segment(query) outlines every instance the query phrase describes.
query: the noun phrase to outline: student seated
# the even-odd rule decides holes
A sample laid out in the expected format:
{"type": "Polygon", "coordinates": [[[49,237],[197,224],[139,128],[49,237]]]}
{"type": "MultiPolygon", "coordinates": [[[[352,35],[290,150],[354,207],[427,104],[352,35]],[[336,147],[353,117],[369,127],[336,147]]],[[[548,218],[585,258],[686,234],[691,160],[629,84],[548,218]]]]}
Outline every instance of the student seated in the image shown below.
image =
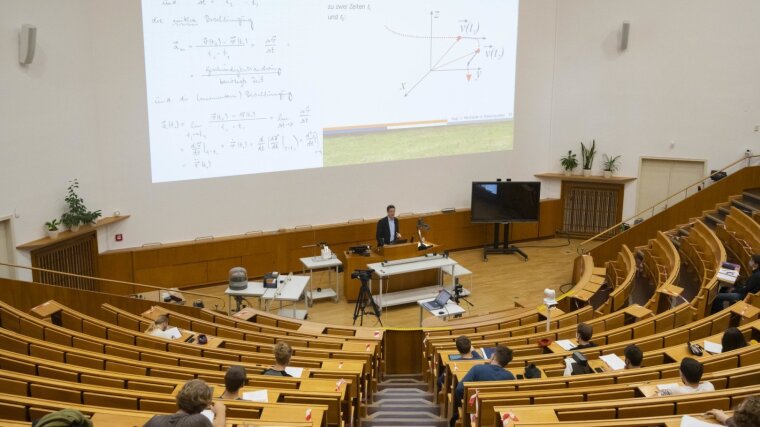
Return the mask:
{"type": "Polygon", "coordinates": [[[577,325],[576,336],[578,344],[575,349],[583,349],[592,347],[596,347],[596,343],[590,342],[593,334],[593,329],[591,326],[584,323],[581,323],[577,325]]]}
{"type": "Polygon", "coordinates": [[[680,369],[680,378],[685,385],[659,391],[659,396],[688,394],[702,392],[715,391],[714,387],[709,381],[701,382],[701,378],[704,370],[702,364],[698,361],[692,358],[687,357],[681,360],[680,369]]]}
{"type": "Polygon", "coordinates": [[[638,346],[634,344],[631,344],[626,347],[624,351],[625,361],[625,369],[629,369],[640,368],[642,364],[643,358],[643,353],[638,346]]]}
{"type": "Polygon", "coordinates": [[[247,383],[247,377],[245,368],[241,366],[231,366],[225,374],[225,391],[221,394],[220,398],[230,400],[241,400],[240,389],[247,383]]]}
{"type": "Polygon", "coordinates": [[[276,363],[270,368],[268,368],[261,373],[265,375],[291,377],[286,371],[287,365],[288,367],[292,354],[292,349],[286,342],[278,342],[273,349],[276,363]]]}
{"type": "Polygon", "coordinates": [[[93,424],[90,418],[77,410],[71,409],[64,409],[46,415],[31,423],[32,427],[92,427],[93,424]]]}
{"type": "Polygon", "coordinates": [[[713,301],[712,308],[712,313],[716,313],[724,308],[724,303],[728,302],[730,305],[745,298],[750,293],[756,293],[760,292],[760,254],[753,254],[749,262],[749,266],[752,272],[743,285],[737,285],[725,292],[718,293],[713,301]]]}
{"type": "Polygon", "coordinates": [[[157,415],[151,418],[144,426],[145,427],[183,426],[184,427],[222,427],[226,425],[226,408],[224,404],[218,401],[212,402],[212,389],[203,380],[197,379],[186,382],[176,397],[176,401],[179,409],[176,413],[169,415],[157,415]],[[211,421],[201,412],[207,409],[211,410],[214,415],[214,422],[211,421]]]}
{"type": "Polygon", "coordinates": [[[707,415],[711,415],[715,417],[715,419],[723,425],[731,427],[755,427],[760,426],[760,397],[756,396],[751,396],[743,401],[737,408],[734,413],[733,417],[729,417],[722,410],[714,409],[707,412],[707,415]]]}
{"type": "Polygon", "coordinates": [[[745,347],[748,345],[743,335],[739,329],[735,327],[731,327],[726,329],[723,335],[721,343],[722,345],[722,352],[726,352],[745,347]]]}
{"type": "Polygon", "coordinates": [[[594,373],[592,369],[588,364],[588,362],[583,354],[579,352],[574,352],[572,356],[565,359],[565,369],[562,376],[569,376],[576,375],[589,374],[594,373]]]}
{"type": "MultiPolygon", "coordinates": [[[[459,336],[455,342],[457,350],[459,354],[459,358],[455,360],[466,360],[481,359],[483,358],[480,352],[473,350],[471,342],[468,337],[464,336],[459,336]]],[[[439,374],[438,381],[438,385],[439,389],[442,387],[445,373],[442,369],[439,374]]]]}
{"type": "Polygon", "coordinates": [[[146,331],[147,334],[163,338],[172,339],[171,332],[168,330],[170,329],[168,316],[163,314],[158,316],[155,320],[153,325],[146,331]]]}
{"type": "Polygon", "coordinates": [[[514,380],[515,378],[511,372],[505,369],[505,366],[512,361],[513,353],[511,349],[501,345],[497,345],[491,358],[487,363],[473,366],[457,385],[455,392],[453,415],[449,425],[454,426],[459,416],[458,409],[460,407],[464,393],[464,382],[485,381],[514,380]]]}

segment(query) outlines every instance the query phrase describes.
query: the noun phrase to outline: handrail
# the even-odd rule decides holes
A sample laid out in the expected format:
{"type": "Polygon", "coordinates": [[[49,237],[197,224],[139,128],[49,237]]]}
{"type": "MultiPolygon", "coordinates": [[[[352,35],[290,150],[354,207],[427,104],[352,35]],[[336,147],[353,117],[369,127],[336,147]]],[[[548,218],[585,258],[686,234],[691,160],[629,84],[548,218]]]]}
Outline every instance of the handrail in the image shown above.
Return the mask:
{"type": "MultiPolygon", "coordinates": [[[[25,266],[8,263],[0,262],[0,265],[5,266],[49,273],[85,279],[102,281],[112,283],[131,285],[134,292],[134,286],[139,286],[161,291],[168,291],[173,292],[178,290],[168,288],[132,282],[88,276],[34,267],[25,266]]],[[[201,293],[190,290],[181,290],[182,293],[218,300],[222,302],[222,309],[226,308],[226,302],[224,298],[208,294],[201,293]]],[[[130,293],[122,296],[136,296],[135,292],[130,293]]]]}
{"type": "Polygon", "coordinates": [[[717,171],[712,172],[708,175],[698,180],[691,184],[646,208],[597,234],[585,240],[578,245],[578,252],[582,254],[587,252],[583,247],[583,246],[612,231],[620,228],[624,224],[640,216],[648,211],[653,210],[659,205],[682,193],[686,192],[693,187],[703,183],[717,173],[722,172],[742,162],[746,161],[748,167],[752,159],[760,157],[760,155],[752,155],[750,156],[744,156],[717,171]]]}

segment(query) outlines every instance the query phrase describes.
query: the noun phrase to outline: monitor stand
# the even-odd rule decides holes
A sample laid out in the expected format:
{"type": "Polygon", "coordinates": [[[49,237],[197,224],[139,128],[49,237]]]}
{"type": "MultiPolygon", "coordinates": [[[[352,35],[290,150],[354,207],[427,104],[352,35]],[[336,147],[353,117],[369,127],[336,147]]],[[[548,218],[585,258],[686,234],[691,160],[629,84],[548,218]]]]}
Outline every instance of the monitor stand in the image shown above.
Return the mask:
{"type": "Polygon", "coordinates": [[[484,261],[488,261],[488,254],[520,254],[526,262],[528,259],[527,254],[517,247],[509,245],[509,235],[511,223],[504,223],[504,232],[503,247],[499,240],[499,230],[502,224],[500,223],[494,223],[494,239],[493,246],[488,246],[484,247],[484,261]]]}

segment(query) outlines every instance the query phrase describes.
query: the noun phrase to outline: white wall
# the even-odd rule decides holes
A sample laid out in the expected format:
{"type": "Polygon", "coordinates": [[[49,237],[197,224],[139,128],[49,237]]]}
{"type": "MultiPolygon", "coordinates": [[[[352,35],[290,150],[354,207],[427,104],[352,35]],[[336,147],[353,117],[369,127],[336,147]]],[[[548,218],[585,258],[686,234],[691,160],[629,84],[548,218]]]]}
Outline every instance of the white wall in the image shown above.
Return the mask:
{"type": "MultiPolygon", "coordinates": [[[[4,186],[0,200],[0,216],[18,214],[13,223],[17,244],[43,236],[43,222],[61,213],[67,180],[78,176],[87,205],[110,215],[115,209],[133,217],[107,230],[101,241],[101,250],[189,239],[205,235],[222,235],[381,216],[386,203],[396,203],[400,212],[421,212],[469,205],[469,181],[499,177],[531,180],[533,173],[559,169],[558,159],[568,148],[579,149],[579,142],[596,138],[601,153],[623,154],[622,175],[636,176],[640,155],[709,159],[709,167],[719,167],[739,157],[747,147],[759,152],[760,135],[751,129],[760,122],[760,11],[760,2],[753,0],[522,0],[520,15],[516,104],[515,149],[509,152],[331,168],[151,185],[139,0],[3,1],[0,21],[0,176],[4,186]],[[16,60],[17,29],[25,22],[39,26],[38,54],[30,68],[20,67],[16,60]],[[616,52],[617,33],[623,20],[631,21],[631,37],[627,52],[616,52]],[[125,241],[116,245],[111,235],[124,232],[125,241]]],[[[634,183],[627,190],[625,214],[633,213],[636,191],[634,183]]],[[[546,182],[544,196],[558,196],[559,184],[546,182]]]]}
{"type": "MultiPolygon", "coordinates": [[[[4,1],[0,5],[0,217],[11,216],[16,244],[44,237],[44,222],[60,216],[64,206],[65,191],[70,179],[78,178],[82,187],[80,193],[94,210],[103,204],[102,174],[98,162],[94,161],[98,152],[97,129],[94,113],[96,109],[93,83],[95,74],[91,44],[92,36],[88,23],[91,17],[91,2],[70,0],[65,2],[34,0],[22,1],[4,1]],[[33,64],[24,68],[18,62],[18,30],[24,22],[37,25],[39,39],[33,64]]],[[[16,258],[18,262],[29,264],[28,253],[19,252],[16,258]]],[[[19,273],[19,277],[29,278],[29,274],[19,273]]]]}
{"type": "MultiPolygon", "coordinates": [[[[714,1],[710,0],[562,0],[557,2],[558,8],[556,62],[551,114],[553,155],[557,157],[570,148],[579,150],[579,142],[596,138],[599,154],[594,167],[601,171],[601,153],[622,154],[622,168],[619,175],[638,176],[640,156],[706,159],[711,169],[720,168],[736,160],[749,148],[760,155],[760,134],[753,130],[760,120],[760,2],[751,0],[714,1]],[[629,46],[625,52],[617,52],[618,34],[623,21],[631,22],[629,46]]],[[[632,215],[635,209],[636,183],[626,189],[624,216],[632,215]]]]}

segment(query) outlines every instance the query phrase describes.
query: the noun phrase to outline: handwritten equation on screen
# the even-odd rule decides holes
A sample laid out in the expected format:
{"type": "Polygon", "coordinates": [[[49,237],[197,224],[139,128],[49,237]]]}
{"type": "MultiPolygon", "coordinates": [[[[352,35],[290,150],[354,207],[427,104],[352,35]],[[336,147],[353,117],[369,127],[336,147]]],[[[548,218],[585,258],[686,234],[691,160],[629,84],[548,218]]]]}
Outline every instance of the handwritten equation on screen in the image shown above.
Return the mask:
{"type": "Polygon", "coordinates": [[[309,168],[322,167],[322,128],[317,109],[317,94],[303,65],[319,59],[309,37],[303,37],[304,32],[313,30],[314,20],[309,17],[312,2],[301,2],[305,6],[297,10],[285,10],[276,4],[277,0],[145,0],[143,4],[143,14],[146,78],[153,182],[159,182],[309,168]]]}

